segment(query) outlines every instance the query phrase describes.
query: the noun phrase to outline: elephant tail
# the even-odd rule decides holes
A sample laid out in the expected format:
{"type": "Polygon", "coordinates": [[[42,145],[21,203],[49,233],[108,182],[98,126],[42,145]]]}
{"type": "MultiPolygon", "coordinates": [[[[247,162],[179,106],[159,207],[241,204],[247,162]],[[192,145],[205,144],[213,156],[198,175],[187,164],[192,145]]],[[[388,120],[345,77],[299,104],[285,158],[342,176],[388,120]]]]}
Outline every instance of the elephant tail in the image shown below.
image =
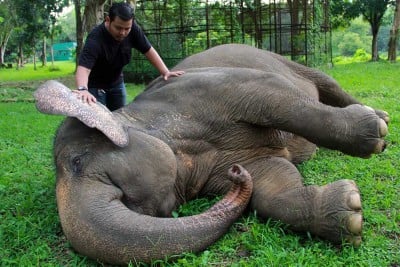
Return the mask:
{"type": "Polygon", "coordinates": [[[74,190],[61,180],[57,184],[57,198],[61,222],[65,235],[76,251],[91,258],[113,264],[121,264],[145,262],[149,263],[153,260],[171,258],[184,252],[200,252],[216,241],[223,235],[246,208],[252,193],[253,184],[250,175],[242,166],[235,164],[228,171],[229,177],[233,183],[231,190],[219,201],[206,211],[200,214],[186,217],[174,218],[161,218],[140,214],[128,209],[121,201],[122,193],[119,189],[112,185],[105,185],[101,188],[83,190],[89,195],[84,202],[73,204],[74,190]]]}

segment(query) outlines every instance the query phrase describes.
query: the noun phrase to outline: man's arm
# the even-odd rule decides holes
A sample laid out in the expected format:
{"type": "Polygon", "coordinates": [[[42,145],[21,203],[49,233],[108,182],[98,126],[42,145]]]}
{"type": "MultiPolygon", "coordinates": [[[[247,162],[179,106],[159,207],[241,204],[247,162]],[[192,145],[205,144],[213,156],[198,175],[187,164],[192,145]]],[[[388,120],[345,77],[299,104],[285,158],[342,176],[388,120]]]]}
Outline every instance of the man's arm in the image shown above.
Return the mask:
{"type": "Polygon", "coordinates": [[[88,84],[88,78],[91,71],[91,70],[87,68],[82,66],[78,66],[76,71],[75,78],[77,88],[83,86],[87,88],[88,84]]]}
{"type": "Polygon", "coordinates": [[[147,58],[151,63],[160,73],[164,78],[166,80],[170,77],[174,76],[176,77],[181,75],[184,74],[184,71],[176,71],[170,72],[168,68],[163,61],[157,52],[152,46],[145,54],[145,55],[147,58]]]}
{"type": "Polygon", "coordinates": [[[86,90],[79,89],[72,91],[77,94],[79,99],[82,99],[83,102],[88,102],[89,104],[94,103],[96,102],[96,98],[87,90],[88,86],[88,78],[91,71],[91,70],[87,68],[82,66],[78,66],[76,71],[75,78],[77,88],[86,88],[86,90]]]}

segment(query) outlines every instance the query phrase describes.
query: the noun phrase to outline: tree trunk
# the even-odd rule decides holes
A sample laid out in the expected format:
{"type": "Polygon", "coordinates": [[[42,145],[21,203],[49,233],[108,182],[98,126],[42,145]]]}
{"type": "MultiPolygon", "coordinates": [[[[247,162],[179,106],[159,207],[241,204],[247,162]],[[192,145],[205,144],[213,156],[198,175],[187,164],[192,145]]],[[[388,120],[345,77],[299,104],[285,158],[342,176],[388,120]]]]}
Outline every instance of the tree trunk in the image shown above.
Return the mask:
{"type": "Polygon", "coordinates": [[[6,47],[6,43],[4,42],[5,43],[1,43],[0,46],[0,65],[1,67],[4,63],[5,65],[4,59],[5,49],[6,47]]]}
{"type": "Polygon", "coordinates": [[[74,0],[75,11],[76,17],[76,38],[77,42],[76,53],[76,68],[78,65],[79,57],[82,49],[83,47],[83,35],[84,37],[82,21],[81,6],[81,1],[79,0],[74,0]]]}
{"type": "Polygon", "coordinates": [[[16,67],[17,71],[20,67],[23,67],[24,57],[22,45],[22,43],[19,43],[18,46],[18,51],[17,62],[16,67]]]}
{"type": "Polygon", "coordinates": [[[81,51],[83,47],[85,34],[88,33],[98,24],[104,19],[104,5],[107,0],[87,0],[86,2],[84,11],[82,16],[82,0],[74,0],[75,9],[76,17],[76,37],[77,41],[76,54],[76,66],[78,66],[78,62],[81,51]]]}
{"type": "Polygon", "coordinates": [[[374,24],[373,26],[371,23],[372,37],[373,37],[372,40],[372,59],[370,60],[374,61],[378,61],[379,60],[378,45],[378,41],[379,23],[378,25],[374,24]]]}
{"type": "Polygon", "coordinates": [[[104,5],[107,0],[86,0],[83,19],[83,24],[84,33],[88,33],[97,25],[101,23],[104,19],[104,5]]]}
{"type": "Polygon", "coordinates": [[[262,48],[262,31],[261,12],[261,7],[262,5],[261,0],[255,0],[254,3],[254,7],[253,17],[255,32],[255,41],[257,48],[262,48]]]}
{"type": "Polygon", "coordinates": [[[12,30],[11,28],[8,32],[4,32],[0,38],[0,66],[1,66],[5,63],[4,60],[4,56],[7,44],[9,39],[11,35],[12,30]]]}
{"type": "Polygon", "coordinates": [[[46,48],[47,44],[46,39],[46,37],[43,37],[43,45],[41,58],[42,64],[42,66],[46,66],[47,64],[47,59],[46,52],[47,54],[46,48]]]}
{"type": "Polygon", "coordinates": [[[390,36],[388,46],[388,60],[391,62],[396,62],[397,54],[397,45],[399,36],[400,18],[400,0],[396,0],[396,6],[393,20],[393,24],[391,29],[390,32],[390,36]]]}
{"type": "Polygon", "coordinates": [[[34,45],[32,50],[33,52],[33,60],[34,70],[36,71],[37,70],[36,59],[36,50],[34,45]]]}
{"type": "Polygon", "coordinates": [[[2,45],[0,45],[0,68],[5,64],[4,59],[5,47],[2,45]]]}
{"type": "Polygon", "coordinates": [[[290,28],[291,34],[291,59],[296,60],[298,55],[303,54],[304,50],[302,46],[302,39],[303,39],[301,30],[303,21],[301,19],[301,14],[303,17],[307,15],[306,13],[307,3],[306,1],[296,0],[288,0],[287,2],[290,14],[291,22],[290,28]]]}
{"type": "Polygon", "coordinates": [[[54,68],[54,51],[53,47],[54,43],[54,38],[55,37],[51,36],[50,43],[50,47],[51,63],[51,67],[54,68]]]}
{"type": "Polygon", "coordinates": [[[373,35],[371,52],[372,56],[372,61],[378,61],[379,59],[377,40],[379,29],[384,15],[386,11],[389,4],[390,0],[376,0],[372,1],[356,1],[361,9],[361,13],[363,16],[369,23],[371,27],[372,37],[373,35]]]}

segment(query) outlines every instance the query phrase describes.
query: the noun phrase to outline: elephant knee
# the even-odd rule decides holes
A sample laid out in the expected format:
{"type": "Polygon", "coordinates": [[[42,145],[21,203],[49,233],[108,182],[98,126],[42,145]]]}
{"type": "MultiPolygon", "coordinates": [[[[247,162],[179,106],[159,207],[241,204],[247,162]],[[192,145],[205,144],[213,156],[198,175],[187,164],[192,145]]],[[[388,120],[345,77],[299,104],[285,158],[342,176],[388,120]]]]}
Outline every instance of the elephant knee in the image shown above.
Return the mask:
{"type": "Polygon", "coordinates": [[[304,187],[300,173],[294,165],[286,159],[277,157],[272,157],[252,164],[246,167],[252,175],[254,182],[254,187],[250,207],[254,210],[262,217],[271,217],[271,212],[278,207],[275,207],[283,195],[289,194],[295,190],[304,187]]]}

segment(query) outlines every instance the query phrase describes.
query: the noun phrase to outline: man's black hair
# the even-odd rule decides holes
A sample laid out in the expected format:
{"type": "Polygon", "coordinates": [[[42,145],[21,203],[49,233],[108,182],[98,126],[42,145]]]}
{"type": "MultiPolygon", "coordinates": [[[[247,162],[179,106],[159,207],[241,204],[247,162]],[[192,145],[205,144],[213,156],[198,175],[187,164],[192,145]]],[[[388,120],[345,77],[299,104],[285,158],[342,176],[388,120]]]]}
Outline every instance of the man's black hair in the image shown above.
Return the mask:
{"type": "Polygon", "coordinates": [[[134,18],[134,10],[131,6],[130,4],[122,2],[118,3],[115,3],[110,7],[108,15],[111,21],[112,21],[117,17],[118,17],[123,20],[126,21],[130,20],[134,18]]]}

